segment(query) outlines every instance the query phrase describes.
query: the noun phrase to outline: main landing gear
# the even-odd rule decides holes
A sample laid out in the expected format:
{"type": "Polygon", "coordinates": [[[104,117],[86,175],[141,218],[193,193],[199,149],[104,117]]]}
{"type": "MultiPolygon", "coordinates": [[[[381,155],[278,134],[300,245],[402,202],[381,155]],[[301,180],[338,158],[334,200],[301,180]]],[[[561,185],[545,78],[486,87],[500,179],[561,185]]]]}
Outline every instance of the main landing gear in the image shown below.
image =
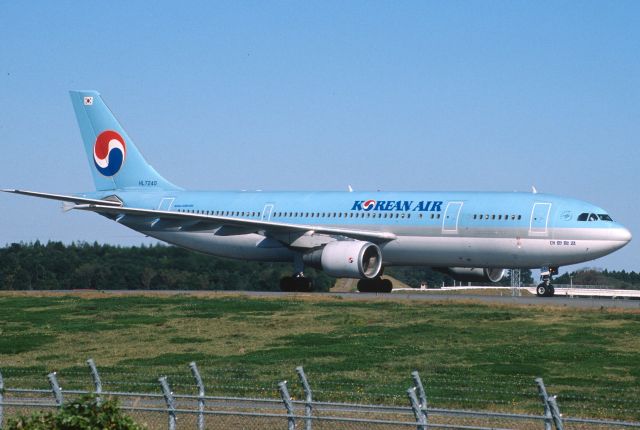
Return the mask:
{"type": "Polygon", "coordinates": [[[555,293],[554,286],[551,284],[552,280],[552,276],[558,273],[558,267],[550,267],[548,268],[543,268],[541,271],[541,283],[537,286],[536,291],[536,295],[539,297],[553,297],[555,293]]]}
{"type": "Polygon", "coordinates": [[[311,278],[306,278],[304,275],[304,263],[301,254],[295,254],[293,264],[294,262],[294,274],[295,275],[281,278],[280,283],[280,289],[284,292],[313,292],[313,282],[311,278]]]}
{"type": "Polygon", "coordinates": [[[359,292],[391,293],[392,289],[392,282],[387,279],[383,279],[380,277],[369,279],[362,279],[358,281],[357,288],[359,292]]]}
{"type": "Polygon", "coordinates": [[[285,277],[281,278],[280,283],[280,289],[285,292],[313,292],[313,284],[312,279],[304,277],[304,274],[300,272],[293,276],[285,277]]]}

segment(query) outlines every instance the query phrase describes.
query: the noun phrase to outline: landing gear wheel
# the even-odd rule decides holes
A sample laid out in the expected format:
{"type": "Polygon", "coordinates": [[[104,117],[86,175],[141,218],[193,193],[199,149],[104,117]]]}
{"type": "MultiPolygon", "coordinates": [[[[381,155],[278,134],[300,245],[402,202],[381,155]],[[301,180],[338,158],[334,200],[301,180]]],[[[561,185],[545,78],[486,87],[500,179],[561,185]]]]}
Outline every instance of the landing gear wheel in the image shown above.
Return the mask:
{"type": "Polygon", "coordinates": [[[549,284],[543,283],[542,283],[537,286],[536,291],[536,295],[539,297],[553,297],[555,293],[555,291],[554,286],[549,284]]]}
{"type": "Polygon", "coordinates": [[[540,269],[541,273],[540,279],[542,282],[537,286],[536,291],[536,295],[539,297],[553,297],[555,294],[555,287],[551,284],[553,276],[554,275],[558,274],[559,266],[544,266],[540,269]]]}
{"type": "Polygon", "coordinates": [[[548,286],[544,283],[542,283],[538,285],[536,289],[536,295],[539,297],[547,297],[548,291],[548,286]]]}
{"type": "Polygon", "coordinates": [[[393,288],[391,280],[385,279],[381,281],[381,292],[386,293],[391,293],[393,288]]]}
{"type": "Polygon", "coordinates": [[[357,284],[357,288],[358,292],[362,293],[373,292],[371,281],[368,279],[360,279],[357,284]]]}
{"type": "Polygon", "coordinates": [[[283,277],[280,281],[280,289],[285,292],[309,292],[313,291],[313,283],[311,279],[303,277],[283,277]]]}
{"type": "Polygon", "coordinates": [[[280,287],[281,291],[286,292],[290,292],[294,291],[295,285],[295,278],[293,277],[284,277],[280,279],[280,287]]]}
{"type": "Polygon", "coordinates": [[[379,278],[367,279],[362,279],[358,281],[357,288],[359,292],[380,293],[388,293],[392,292],[392,282],[387,279],[383,279],[379,278]]]}

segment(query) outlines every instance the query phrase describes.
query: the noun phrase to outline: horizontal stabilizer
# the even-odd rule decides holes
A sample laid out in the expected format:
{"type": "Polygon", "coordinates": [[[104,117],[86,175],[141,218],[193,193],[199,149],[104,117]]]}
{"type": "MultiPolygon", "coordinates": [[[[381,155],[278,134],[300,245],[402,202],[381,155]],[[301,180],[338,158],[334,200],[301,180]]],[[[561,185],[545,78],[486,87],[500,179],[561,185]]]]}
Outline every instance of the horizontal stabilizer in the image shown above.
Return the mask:
{"type": "MultiPolygon", "coordinates": [[[[12,189],[2,189],[0,191],[30,196],[67,202],[78,204],[97,204],[112,207],[118,207],[123,204],[120,202],[108,200],[94,199],[68,195],[55,194],[31,191],[12,189]]],[[[64,209],[68,210],[69,208],[65,206],[64,209]]]]}

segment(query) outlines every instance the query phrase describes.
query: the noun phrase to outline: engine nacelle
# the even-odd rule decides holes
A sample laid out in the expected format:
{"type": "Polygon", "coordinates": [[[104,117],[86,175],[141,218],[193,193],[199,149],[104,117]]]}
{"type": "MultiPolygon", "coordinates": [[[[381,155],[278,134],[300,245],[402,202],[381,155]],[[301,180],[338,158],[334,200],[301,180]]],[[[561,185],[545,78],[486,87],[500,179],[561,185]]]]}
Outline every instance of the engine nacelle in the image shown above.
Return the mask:
{"type": "Polygon", "coordinates": [[[451,268],[435,268],[433,269],[448,275],[457,281],[464,282],[499,282],[506,275],[506,269],[486,268],[471,268],[453,267],[451,268]]]}
{"type": "Polygon", "coordinates": [[[313,251],[304,255],[302,260],[308,265],[321,269],[331,276],[361,279],[368,278],[374,278],[380,274],[382,266],[382,257],[380,248],[373,243],[361,241],[334,241],[326,244],[322,249],[313,251]]]}

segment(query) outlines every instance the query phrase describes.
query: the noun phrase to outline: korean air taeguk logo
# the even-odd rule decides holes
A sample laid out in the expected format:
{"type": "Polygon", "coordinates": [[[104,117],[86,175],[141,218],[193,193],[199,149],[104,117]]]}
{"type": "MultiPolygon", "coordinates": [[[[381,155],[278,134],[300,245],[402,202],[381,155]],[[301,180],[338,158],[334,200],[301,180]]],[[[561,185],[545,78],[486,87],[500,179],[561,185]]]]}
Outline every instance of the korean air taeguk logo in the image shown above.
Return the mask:
{"type": "Polygon", "coordinates": [[[94,147],[94,162],[97,169],[102,175],[110,177],[116,174],[121,168],[124,162],[126,155],[126,145],[124,140],[120,134],[112,130],[106,130],[98,135],[94,147]]]}

